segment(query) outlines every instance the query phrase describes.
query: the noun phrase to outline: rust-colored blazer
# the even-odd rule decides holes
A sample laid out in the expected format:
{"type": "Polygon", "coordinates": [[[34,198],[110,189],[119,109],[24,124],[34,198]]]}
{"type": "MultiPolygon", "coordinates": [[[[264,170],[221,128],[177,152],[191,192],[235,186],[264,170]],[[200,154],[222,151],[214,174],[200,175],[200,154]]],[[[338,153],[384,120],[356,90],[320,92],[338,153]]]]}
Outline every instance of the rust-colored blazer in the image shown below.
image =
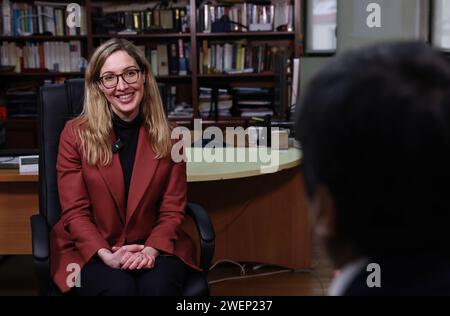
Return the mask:
{"type": "Polygon", "coordinates": [[[167,254],[172,254],[177,256],[188,265],[199,270],[195,263],[196,254],[192,240],[181,229],[186,201],[187,182],[185,162],[176,163],[169,157],[157,160],[151,146],[151,140],[144,128],[140,128],[137,148],[127,202],[125,199],[124,182],[119,155],[114,153],[112,163],[106,167],[90,166],[81,154],[81,145],[74,128],[74,120],[68,121],[61,135],[57,163],[58,188],[62,212],[60,220],[54,225],[50,235],[51,263],[51,274],[55,283],[63,293],[69,290],[66,280],[73,270],[66,271],[69,264],[76,263],[82,268],[97,252],[101,248],[110,249],[114,246],[137,243],[153,247],[167,254]]]}

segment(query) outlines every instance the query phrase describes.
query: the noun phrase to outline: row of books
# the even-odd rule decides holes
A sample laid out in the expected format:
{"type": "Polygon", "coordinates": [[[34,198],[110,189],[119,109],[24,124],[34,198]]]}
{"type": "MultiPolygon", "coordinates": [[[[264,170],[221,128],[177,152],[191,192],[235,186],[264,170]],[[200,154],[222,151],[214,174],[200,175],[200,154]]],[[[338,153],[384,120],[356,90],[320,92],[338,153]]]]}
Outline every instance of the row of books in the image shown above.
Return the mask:
{"type": "Polygon", "coordinates": [[[67,20],[70,13],[67,9],[67,4],[63,4],[48,2],[43,2],[37,1],[32,4],[24,2],[11,2],[8,0],[2,0],[1,13],[0,34],[5,35],[19,36],[21,35],[42,34],[64,36],[87,35],[86,18],[85,6],[80,6],[79,19],[79,27],[69,27],[67,20]]]}
{"type": "Polygon", "coordinates": [[[93,19],[93,25],[94,33],[100,34],[109,33],[127,34],[150,33],[162,31],[165,32],[189,32],[189,8],[157,9],[147,8],[141,11],[130,11],[129,7],[126,11],[111,12],[111,8],[105,8],[94,14],[93,19]]]}
{"type": "Polygon", "coordinates": [[[215,112],[216,110],[219,117],[231,117],[231,110],[233,105],[233,101],[232,96],[227,89],[218,89],[213,94],[213,89],[209,87],[200,87],[199,90],[200,91],[199,98],[199,105],[198,107],[201,117],[206,119],[209,118],[214,118],[215,112]]]}
{"type": "Polygon", "coordinates": [[[268,115],[274,116],[273,108],[274,104],[274,93],[273,89],[266,88],[244,87],[240,87],[232,89],[234,114],[243,117],[262,117],[268,115]]]}
{"type": "MultiPolygon", "coordinates": [[[[217,109],[219,117],[231,117],[232,98],[227,89],[218,89],[217,94],[213,94],[213,89],[208,87],[199,87],[199,109],[200,117],[204,119],[209,119],[214,118],[214,109],[213,104],[217,98],[217,109]]],[[[171,86],[166,89],[170,91],[165,99],[168,99],[166,105],[168,117],[171,119],[192,119],[194,116],[192,105],[182,102],[176,103],[176,86],[171,86]]]]}
{"type": "MultiPolygon", "coordinates": [[[[274,106],[274,89],[270,88],[240,87],[227,89],[223,88],[213,88],[204,86],[199,88],[199,106],[198,108],[201,119],[227,118],[232,116],[249,118],[254,117],[263,117],[267,115],[275,115],[274,106]]],[[[176,86],[168,87],[170,91],[167,97],[167,109],[168,117],[172,119],[189,119],[193,118],[193,109],[191,105],[184,102],[176,103],[176,86]]]]}
{"type": "Polygon", "coordinates": [[[191,105],[186,103],[178,103],[173,110],[168,113],[168,117],[169,119],[180,120],[185,120],[183,119],[189,120],[193,118],[194,117],[193,113],[193,109],[191,105]]]}
{"type": "Polygon", "coordinates": [[[200,87],[199,90],[199,105],[198,109],[201,117],[205,119],[217,118],[224,118],[233,116],[248,117],[262,117],[266,115],[274,115],[274,90],[269,88],[265,88],[243,87],[227,89],[222,88],[200,87]]]}
{"type": "Polygon", "coordinates": [[[77,72],[82,71],[85,66],[85,61],[81,54],[81,45],[80,41],[59,42],[57,41],[45,41],[47,42],[33,43],[27,42],[22,46],[18,46],[13,42],[2,42],[0,48],[0,64],[3,66],[14,66],[14,72],[40,71],[67,72],[77,72]]]}
{"type": "Polygon", "coordinates": [[[151,64],[153,75],[157,76],[176,75],[181,75],[179,76],[188,75],[191,71],[191,64],[189,63],[190,47],[188,42],[178,39],[178,41],[165,44],[159,44],[154,47],[143,45],[137,45],[145,55],[147,59],[151,64]]]}
{"type": "Polygon", "coordinates": [[[183,119],[189,120],[194,118],[192,105],[185,102],[177,102],[176,93],[177,95],[177,88],[175,85],[167,86],[167,92],[165,97],[162,96],[163,102],[166,106],[166,112],[169,119],[180,120],[185,120],[183,119]],[[165,102],[163,101],[168,100],[165,102]]]}
{"type": "Polygon", "coordinates": [[[289,0],[283,1],[277,1],[272,4],[264,4],[242,3],[231,5],[216,5],[206,4],[200,7],[198,11],[198,26],[199,32],[221,32],[224,28],[217,27],[217,23],[224,22],[222,17],[226,16],[232,23],[230,31],[278,31],[282,25],[286,27],[285,31],[293,31],[293,6],[289,0]]]}
{"type": "Polygon", "coordinates": [[[220,43],[214,44],[207,41],[202,41],[202,47],[199,53],[199,70],[200,74],[229,73],[244,73],[253,72],[257,73],[273,71],[274,67],[273,56],[279,51],[287,48],[259,42],[250,43],[245,40],[228,43],[220,43]]]}

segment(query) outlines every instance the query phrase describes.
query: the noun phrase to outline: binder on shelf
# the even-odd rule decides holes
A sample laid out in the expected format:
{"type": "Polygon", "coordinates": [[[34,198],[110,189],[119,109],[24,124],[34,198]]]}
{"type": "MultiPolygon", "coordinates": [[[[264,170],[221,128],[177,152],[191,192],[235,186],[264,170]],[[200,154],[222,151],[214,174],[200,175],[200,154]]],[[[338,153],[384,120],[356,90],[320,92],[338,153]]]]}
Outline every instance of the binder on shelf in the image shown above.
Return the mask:
{"type": "Polygon", "coordinates": [[[174,28],[174,23],[173,18],[174,18],[172,10],[159,10],[160,16],[160,25],[163,30],[173,30],[174,28]]]}
{"type": "Polygon", "coordinates": [[[169,59],[169,64],[170,74],[173,75],[178,75],[179,71],[179,61],[177,55],[177,44],[175,43],[171,43],[169,47],[170,54],[169,59]]]}
{"type": "Polygon", "coordinates": [[[158,75],[160,76],[169,75],[169,66],[168,61],[167,46],[164,44],[160,44],[158,46],[157,44],[157,49],[158,69],[158,75]]]}
{"type": "Polygon", "coordinates": [[[178,42],[178,64],[179,62],[178,69],[178,73],[180,76],[189,74],[188,73],[188,61],[185,54],[185,49],[184,44],[182,39],[179,39],[178,42]]]}
{"type": "Polygon", "coordinates": [[[152,72],[154,76],[157,76],[158,74],[158,61],[157,50],[151,50],[150,55],[151,53],[151,58],[150,63],[151,61],[152,72]]]}

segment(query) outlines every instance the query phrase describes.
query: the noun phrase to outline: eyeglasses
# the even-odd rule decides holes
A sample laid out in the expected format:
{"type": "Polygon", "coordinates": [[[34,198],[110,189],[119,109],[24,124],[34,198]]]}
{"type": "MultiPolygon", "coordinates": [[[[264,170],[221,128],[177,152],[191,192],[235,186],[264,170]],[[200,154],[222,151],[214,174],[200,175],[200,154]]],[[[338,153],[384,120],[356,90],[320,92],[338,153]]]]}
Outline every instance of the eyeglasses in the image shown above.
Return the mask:
{"type": "Polygon", "coordinates": [[[115,75],[117,74],[108,74],[103,76],[99,78],[99,80],[106,89],[111,89],[117,86],[120,76],[127,84],[132,84],[138,81],[139,77],[140,71],[139,69],[128,69],[121,74],[115,75]]]}

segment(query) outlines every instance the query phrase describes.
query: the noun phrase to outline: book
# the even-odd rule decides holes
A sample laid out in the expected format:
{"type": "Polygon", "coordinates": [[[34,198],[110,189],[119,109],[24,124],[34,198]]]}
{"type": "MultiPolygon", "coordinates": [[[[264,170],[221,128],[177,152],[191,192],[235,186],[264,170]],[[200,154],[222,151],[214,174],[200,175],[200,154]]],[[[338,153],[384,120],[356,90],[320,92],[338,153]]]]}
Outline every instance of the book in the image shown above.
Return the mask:
{"type": "Polygon", "coordinates": [[[173,75],[178,75],[179,69],[179,61],[177,55],[177,44],[175,43],[171,43],[169,47],[170,54],[169,57],[169,66],[170,74],[173,75]]]}
{"type": "Polygon", "coordinates": [[[153,75],[156,76],[158,75],[158,54],[157,50],[151,50],[150,54],[151,58],[151,67],[153,75]]]}
{"type": "Polygon", "coordinates": [[[169,75],[169,63],[168,59],[167,46],[164,44],[160,44],[158,45],[157,46],[157,50],[158,70],[158,75],[160,76],[169,75]]]}
{"type": "Polygon", "coordinates": [[[162,29],[167,30],[173,30],[174,28],[174,17],[172,11],[173,10],[161,10],[159,11],[160,17],[160,25],[162,29]]]}

